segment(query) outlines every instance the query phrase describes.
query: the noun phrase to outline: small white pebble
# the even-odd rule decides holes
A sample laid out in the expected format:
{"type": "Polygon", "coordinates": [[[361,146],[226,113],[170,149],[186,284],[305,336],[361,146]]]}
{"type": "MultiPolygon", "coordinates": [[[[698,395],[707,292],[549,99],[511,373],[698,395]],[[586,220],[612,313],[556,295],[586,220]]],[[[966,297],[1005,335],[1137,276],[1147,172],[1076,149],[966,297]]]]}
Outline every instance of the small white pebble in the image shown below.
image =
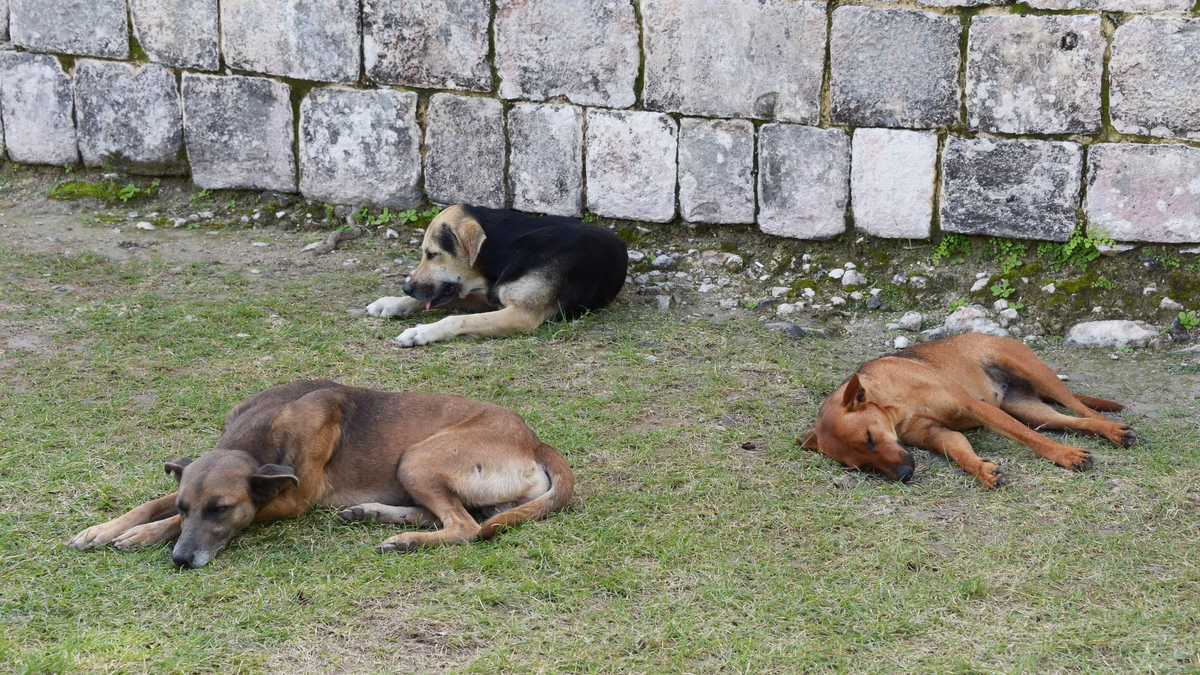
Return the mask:
{"type": "Polygon", "coordinates": [[[151,231],[156,229],[155,226],[148,222],[143,221],[136,224],[136,228],[143,230],[151,231]]]}

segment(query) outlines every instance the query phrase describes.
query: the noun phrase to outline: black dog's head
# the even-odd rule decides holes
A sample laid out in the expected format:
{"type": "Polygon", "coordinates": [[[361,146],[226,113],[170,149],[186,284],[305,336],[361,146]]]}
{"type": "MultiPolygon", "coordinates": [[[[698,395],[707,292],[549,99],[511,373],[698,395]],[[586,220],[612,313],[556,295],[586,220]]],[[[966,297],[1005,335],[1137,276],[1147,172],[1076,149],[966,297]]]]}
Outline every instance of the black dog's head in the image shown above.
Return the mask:
{"type": "Polygon", "coordinates": [[[284,490],[298,485],[298,480],[291,468],[273,464],[260,465],[249,455],[241,451],[217,449],[195,460],[184,458],[165,464],[166,471],[175,476],[179,484],[176,506],[182,519],[182,531],[174,547],[172,558],[177,566],[189,568],[202,567],[218,554],[238,532],[254,521],[260,509],[271,499],[284,490]]]}
{"type": "Polygon", "coordinates": [[[474,292],[487,291],[487,280],[474,266],[486,237],[480,224],[461,207],[456,205],[440,213],[431,223],[426,232],[422,246],[422,260],[403,287],[403,291],[408,295],[426,303],[427,309],[441,305],[474,292]]]}

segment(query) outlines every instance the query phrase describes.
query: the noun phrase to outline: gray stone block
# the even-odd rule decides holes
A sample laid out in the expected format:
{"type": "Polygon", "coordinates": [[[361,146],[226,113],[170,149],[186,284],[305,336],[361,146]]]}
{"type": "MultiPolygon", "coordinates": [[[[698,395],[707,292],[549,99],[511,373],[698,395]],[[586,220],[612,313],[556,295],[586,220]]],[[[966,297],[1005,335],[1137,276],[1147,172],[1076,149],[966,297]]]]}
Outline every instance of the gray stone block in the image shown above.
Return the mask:
{"type": "Polygon", "coordinates": [[[293,116],[288,85],[270,79],[238,76],[215,76],[184,73],[182,82],[185,138],[194,183],[202,188],[221,189],[253,189],[292,192],[296,189],[295,161],[293,153],[293,116]]]}
{"type": "Polygon", "coordinates": [[[84,56],[94,56],[112,58],[129,58],[129,48],[125,0],[9,0],[9,27],[10,37],[14,44],[34,52],[53,52],[84,56]]]}
{"type": "Polygon", "coordinates": [[[462,203],[495,208],[505,207],[504,170],[505,155],[504,118],[503,104],[495,99],[435,93],[430,99],[426,116],[425,190],[430,200],[442,204],[462,203]]]}
{"type": "Polygon", "coordinates": [[[958,119],[959,94],[958,74],[961,27],[958,18],[909,9],[884,9],[860,6],[844,6],[834,10],[830,45],[831,65],[830,98],[834,123],[856,126],[932,128],[951,124],[958,119]]]}
{"type": "Polygon", "coordinates": [[[307,0],[302,3],[295,0],[220,0],[220,15],[223,51],[227,65],[238,69],[293,78],[329,82],[355,82],[359,80],[361,40],[358,3],[339,0],[307,0]]]}
{"type": "Polygon", "coordinates": [[[1076,227],[1082,174],[1082,148],[1078,143],[1034,140],[967,139],[951,136],[943,152],[941,225],[942,231],[1016,238],[1061,241],[1067,240],[1076,227]]]}
{"type": "Polygon", "coordinates": [[[781,124],[769,124],[761,127],[759,133],[758,225],[763,232],[774,235],[803,239],[829,239],[845,232],[850,172],[850,136],[843,130],[781,124]]]}
{"type": "Polygon", "coordinates": [[[820,93],[824,69],[826,22],[825,5],[812,2],[762,2],[758,0],[641,0],[645,46],[645,74],[644,97],[648,108],[708,116],[746,117],[815,124],[819,121],[820,93]]]}
{"type": "Polygon", "coordinates": [[[141,47],[152,61],[175,67],[214,71],[219,68],[219,53],[218,9],[216,0],[128,0],[135,35],[141,47]]]}
{"type": "Polygon", "coordinates": [[[501,79],[499,93],[503,98],[541,100],[563,96],[575,104],[620,107],[632,106],[635,101],[634,85],[639,67],[638,25],[631,0],[498,0],[495,19],[496,47],[496,68],[501,79]]]}
{"type": "Polygon", "coordinates": [[[1200,19],[1137,17],[1119,27],[1114,35],[1110,68],[1110,101],[1112,124],[1120,133],[1184,138],[1200,141],[1200,19]]]}
{"type": "Polygon", "coordinates": [[[1192,8],[1192,0],[1029,0],[1029,5],[1035,8],[1053,10],[1093,10],[1132,13],[1185,12],[1192,8]]]}
{"type": "Polygon", "coordinates": [[[311,91],[302,101],[300,109],[300,190],[309,199],[340,204],[374,204],[382,206],[414,206],[423,199],[420,189],[421,165],[421,133],[416,117],[417,93],[391,90],[359,90],[336,88],[319,88],[311,91]]]}
{"type": "Polygon", "coordinates": [[[587,112],[586,147],[587,203],[591,212],[608,217],[666,223],[675,217],[675,201],[677,138],[677,123],[666,114],[637,111],[612,111],[591,109],[587,112]]]}
{"type": "Polygon", "coordinates": [[[1005,4],[1010,0],[917,0],[918,4],[927,6],[944,8],[949,7],[977,7],[981,6],[1005,4]]]}
{"type": "Polygon", "coordinates": [[[492,82],[489,48],[490,0],[363,0],[363,47],[367,76],[377,82],[427,88],[490,91],[492,82]]]}
{"type": "Polygon", "coordinates": [[[1200,243],[1200,148],[1179,145],[1149,144],[1102,144],[1090,146],[1088,160],[1088,187],[1086,205],[1089,227],[1098,227],[1108,236],[1121,241],[1140,241],[1174,243],[1200,243]]]}
{"type": "Polygon", "coordinates": [[[84,164],[93,167],[103,166],[132,172],[152,174],[185,174],[188,169],[183,157],[183,131],[180,99],[174,74],[162,65],[151,64],[138,68],[131,64],[81,59],[76,64],[74,84],[79,147],[84,164]]]}
{"type": "Polygon", "coordinates": [[[970,27],[967,73],[968,121],[970,128],[1003,133],[1097,133],[1101,127],[1101,82],[1106,41],[1101,32],[1100,16],[993,15],[976,17],[970,27]]]}
{"type": "Polygon", "coordinates": [[[684,221],[699,223],[753,223],[755,215],[755,202],[753,172],[755,139],[753,123],[743,120],[714,120],[683,118],[680,127],[679,154],[679,196],[681,215],[684,221]]]}
{"type": "Polygon", "coordinates": [[[58,165],[73,164],[78,161],[77,137],[73,119],[73,101],[70,78],[64,73],[57,59],[52,56],[12,52],[0,53],[0,113],[3,117],[6,145],[9,157],[16,162],[58,165]]]}
{"type": "Polygon", "coordinates": [[[0,0],[0,41],[9,41],[9,0],[0,0]]]}
{"type": "Polygon", "coordinates": [[[902,130],[860,128],[854,131],[852,142],[852,173],[851,182],[852,206],[855,225],[873,236],[891,238],[924,239],[930,237],[938,144],[937,133],[902,130]]]}
{"type": "Polygon", "coordinates": [[[582,215],[583,161],[583,114],[581,108],[566,104],[547,104],[525,103],[512,106],[508,115],[508,133],[510,150],[508,179],[513,208],[524,211],[577,217],[582,215]]]}

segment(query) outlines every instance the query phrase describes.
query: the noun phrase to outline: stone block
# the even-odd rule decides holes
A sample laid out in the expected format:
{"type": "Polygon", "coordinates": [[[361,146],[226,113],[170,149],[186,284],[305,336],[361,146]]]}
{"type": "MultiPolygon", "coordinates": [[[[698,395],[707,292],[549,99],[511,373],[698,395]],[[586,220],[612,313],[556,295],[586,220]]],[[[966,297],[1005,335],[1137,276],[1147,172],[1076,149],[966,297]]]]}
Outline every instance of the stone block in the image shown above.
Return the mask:
{"type": "Polygon", "coordinates": [[[1034,140],[967,139],[951,136],[943,152],[941,224],[943,231],[1013,238],[1064,241],[1068,239],[1076,226],[1082,175],[1082,147],[1077,143],[1034,140]]]}
{"type": "Polygon", "coordinates": [[[854,126],[932,128],[951,124],[958,119],[959,97],[958,71],[961,28],[958,18],[910,9],[885,9],[861,6],[842,6],[833,12],[830,49],[831,65],[830,96],[833,122],[854,126]]]}
{"type": "Polygon", "coordinates": [[[417,93],[391,90],[359,90],[336,88],[319,88],[311,91],[302,101],[300,110],[300,190],[307,198],[330,203],[410,207],[421,201],[421,133],[416,117],[417,93]]]}
{"type": "Polygon", "coordinates": [[[492,82],[489,48],[490,0],[363,0],[363,47],[367,76],[377,82],[425,88],[490,91],[492,82]]]}
{"type": "Polygon", "coordinates": [[[577,217],[582,215],[583,161],[583,114],[581,108],[566,104],[523,103],[512,106],[508,115],[508,133],[510,148],[508,178],[513,208],[524,211],[577,217]]]}
{"type": "Polygon", "coordinates": [[[194,183],[199,187],[214,189],[251,189],[293,192],[296,188],[295,162],[293,152],[293,116],[288,85],[270,79],[238,76],[215,76],[184,73],[182,82],[185,138],[194,183]]]}
{"type": "Polygon", "coordinates": [[[152,63],[139,68],[125,63],[80,59],[76,65],[74,85],[79,148],[84,164],[93,167],[104,166],[126,171],[151,174],[183,174],[188,171],[183,156],[183,135],[180,99],[174,74],[164,66],[152,63]]]}
{"type": "Polygon", "coordinates": [[[873,236],[891,238],[924,239],[930,237],[938,144],[937,133],[917,131],[861,128],[854,131],[852,142],[852,207],[855,225],[873,236]]]}
{"type": "Polygon", "coordinates": [[[576,104],[627,108],[635,103],[634,84],[638,74],[640,58],[637,21],[631,0],[496,0],[497,10],[495,18],[496,66],[501,81],[499,91],[502,98],[542,100],[561,96],[576,104]]]}
{"type": "Polygon", "coordinates": [[[593,109],[588,111],[586,137],[587,154],[586,163],[588,209],[601,216],[666,223],[675,217],[675,200],[677,141],[677,124],[668,115],[641,111],[610,111],[593,109]]]}
{"type": "Polygon", "coordinates": [[[75,164],[78,160],[77,138],[73,118],[73,100],[70,80],[54,56],[12,52],[0,53],[0,113],[4,121],[5,141],[9,158],[16,162],[54,165],[75,164]]]}
{"type": "Polygon", "coordinates": [[[680,126],[679,153],[679,197],[681,214],[684,221],[696,223],[753,223],[755,215],[755,202],[753,172],[755,139],[753,123],[743,120],[715,120],[684,118],[680,126]]]}
{"type": "Polygon", "coordinates": [[[758,0],[641,0],[645,46],[645,104],[650,108],[695,115],[758,118],[813,124],[819,122],[820,92],[824,69],[826,22],[825,5],[812,2],[762,2],[758,0]]]}
{"type": "Polygon", "coordinates": [[[1174,243],[1200,243],[1200,148],[1179,145],[1119,144],[1097,144],[1090,147],[1088,158],[1088,186],[1086,204],[1089,227],[1098,226],[1103,233],[1117,240],[1174,243]]]}
{"type": "Polygon", "coordinates": [[[9,0],[0,0],[0,41],[9,41],[9,0]]]}
{"type": "Polygon", "coordinates": [[[94,56],[110,58],[129,58],[129,48],[125,0],[9,0],[9,34],[14,44],[34,52],[53,52],[84,56],[94,56]]]}
{"type": "Polygon", "coordinates": [[[761,127],[759,133],[758,225],[763,232],[774,235],[803,239],[829,239],[845,232],[850,172],[850,136],[843,130],[781,124],[769,124],[761,127]]]}
{"type": "Polygon", "coordinates": [[[128,0],[135,35],[141,47],[152,61],[175,67],[214,71],[219,68],[219,44],[218,11],[216,0],[128,0]]]}
{"type": "Polygon", "coordinates": [[[982,6],[1006,4],[1009,0],[917,0],[918,4],[933,7],[947,8],[948,7],[978,7],[982,6]]]}
{"type": "Polygon", "coordinates": [[[968,121],[970,128],[991,132],[1012,133],[1095,133],[1101,129],[1101,83],[1106,42],[1101,33],[1100,16],[989,15],[976,17],[970,27],[967,72],[968,121]]]}
{"type": "Polygon", "coordinates": [[[1185,12],[1192,8],[1192,0],[1029,0],[1029,5],[1034,8],[1052,10],[1092,10],[1131,13],[1185,12]]]}
{"type": "Polygon", "coordinates": [[[1114,35],[1110,68],[1110,101],[1112,124],[1121,133],[1200,140],[1200,18],[1194,19],[1137,17],[1119,27],[1114,35]]]}
{"type": "Polygon", "coordinates": [[[442,204],[462,203],[495,208],[505,207],[504,170],[505,157],[504,116],[503,104],[495,99],[435,93],[430,99],[426,116],[425,190],[430,200],[442,204]]]}
{"type": "Polygon", "coordinates": [[[336,0],[220,0],[220,15],[223,51],[227,65],[238,69],[300,79],[328,82],[357,82],[360,74],[360,52],[359,3],[336,0]]]}

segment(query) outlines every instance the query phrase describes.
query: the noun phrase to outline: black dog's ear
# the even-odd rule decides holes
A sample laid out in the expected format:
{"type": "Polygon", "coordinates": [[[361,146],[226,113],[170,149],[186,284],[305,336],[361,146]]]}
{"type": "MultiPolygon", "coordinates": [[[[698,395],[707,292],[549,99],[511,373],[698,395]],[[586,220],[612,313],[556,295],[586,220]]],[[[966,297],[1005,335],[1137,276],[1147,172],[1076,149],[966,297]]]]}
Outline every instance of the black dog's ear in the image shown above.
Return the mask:
{"type": "Polygon", "coordinates": [[[474,266],[486,237],[482,227],[473,219],[457,223],[453,233],[467,253],[470,266],[474,266]]]}
{"type": "Polygon", "coordinates": [[[297,486],[299,482],[292,468],[275,464],[267,464],[260,467],[249,479],[251,497],[258,502],[264,502],[272,498],[285,489],[297,486]]]}
{"type": "Polygon", "coordinates": [[[806,450],[819,451],[819,447],[817,439],[817,435],[815,429],[812,429],[796,439],[797,444],[806,450]]]}
{"type": "Polygon", "coordinates": [[[184,469],[194,461],[190,458],[186,457],[181,457],[180,459],[166,463],[164,467],[166,474],[172,475],[176,478],[177,482],[181,480],[181,476],[184,469]]]}

